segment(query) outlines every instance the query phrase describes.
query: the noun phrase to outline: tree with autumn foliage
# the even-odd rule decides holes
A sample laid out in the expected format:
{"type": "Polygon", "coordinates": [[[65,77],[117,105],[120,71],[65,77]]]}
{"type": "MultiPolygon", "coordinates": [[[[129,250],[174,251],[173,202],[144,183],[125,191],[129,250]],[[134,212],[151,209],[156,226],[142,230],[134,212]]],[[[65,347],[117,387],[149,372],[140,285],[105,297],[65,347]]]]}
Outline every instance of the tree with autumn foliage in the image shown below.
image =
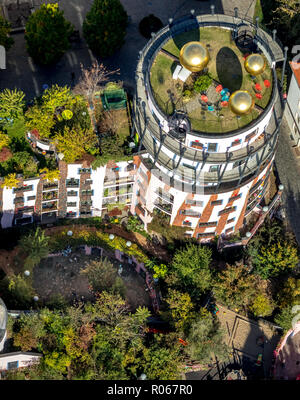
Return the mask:
{"type": "Polygon", "coordinates": [[[16,119],[23,115],[25,104],[24,98],[25,94],[21,90],[13,89],[15,90],[5,89],[0,92],[0,116],[3,124],[3,120],[16,119]]]}
{"type": "Polygon", "coordinates": [[[64,13],[58,7],[58,3],[52,4],[42,4],[41,7],[31,14],[26,24],[25,38],[27,50],[36,63],[47,65],[58,61],[62,56],[70,47],[70,43],[69,39],[74,29],[71,23],[64,18],[64,13]]]}
{"type": "Polygon", "coordinates": [[[43,174],[42,179],[45,180],[50,181],[48,182],[53,182],[60,179],[60,173],[59,169],[51,170],[48,169],[48,168],[44,168],[40,170],[40,174],[43,174]]]}
{"type": "Polygon", "coordinates": [[[7,188],[11,189],[18,186],[19,183],[19,179],[16,178],[16,174],[14,173],[12,173],[5,177],[4,176],[4,180],[2,184],[1,183],[1,188],[7,188]]]}
{"type": "Polygon", "coordinates": [[[279,306],[281,309],[287,307],[300,304],[300,278],[294,277],[289,277],[285,282],[281,290],[278,292],[277,297],[277,302],[279,306]]]}
{"type": "Polygon", "coordinates": [[[181,331],[185,329],[191,322],[195,315],[194,310],[194,306],[188,293],[182,293],[178,291],[173,289],[169,289],[168,294],[165,300],[168,305],[168,309],[169,309],[167,313],[163,313],[164,317],[168,317],[169,313],[169,318],[172,325],[174,325],[177,330],[181,331]]]}
{"type": "Polygon", "coordinates": [[[120,0],[94,0],[91,9],[87,14],[83,24],[83,34],[88,45],[93,52],[102,58],[108,57],[121,47],[124,42],[128,20],[128,16],[121,3],[120,0]]]}

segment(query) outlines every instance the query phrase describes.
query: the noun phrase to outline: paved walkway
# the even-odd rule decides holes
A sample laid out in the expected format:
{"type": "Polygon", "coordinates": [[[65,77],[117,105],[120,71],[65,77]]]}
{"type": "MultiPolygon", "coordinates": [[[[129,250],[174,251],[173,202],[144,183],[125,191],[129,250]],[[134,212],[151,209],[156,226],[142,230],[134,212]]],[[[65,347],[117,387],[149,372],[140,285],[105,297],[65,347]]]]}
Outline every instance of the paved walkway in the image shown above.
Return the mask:
{"type": "Polygon", "coordinates": [[[279,142],[277,152],[275,158],[275,163],[280,181],[284,186],[285,188],[282,195],[282,201],[288,221],[296,236],[299,245],[300,243],[300,223],[299,225],[300,217],[300,158],[296,157],[289,138],[290,130],[285,119],[283,120],[279,137],[279,142]]]}
{"type": "MultiPolygon", "coordinates": [[[[44,83],[50,85],[54,83],[61,85],[67,84],[71,86],[77,83],[80,73],[80,62],[86,67],[90,66],[94,58],[82,37],[81,26],[87,12],[92,4],[92,0],[60,0],[60,7],[64,10],[66,18],[71,21],[80,32],[81,38],[80,42],[72,44],[72,48],[63,56],[59,63],[52,67],[40,67],[34,64],[26,51],[26,46],[23,33],[13,35],[15,43],[7,55],[7,70],[0,70],[0,89],[17,87],[23,90],[30,99],[40,94],[44,83]],[[71,72],[75,72],[75,81],[72,82],[71,72]]],[[[210,13],[210,5],[215,4],[215,12],[222,13],[226,12],[233,13],[234,7],[238,6],[241,15],[253,16],[255,1],[243,0],[210,0],[206,1],[188,0],[184,1],[180,0],[139,0],[137,5],[137,0],[121,0],[130,18],[130,22],[127,31],[125,42],[121,49],[112,56],[104,61],[107,67],[113,69],[120,68],[118,79],[123,80],[126,86],[133,89],[135,83],[134,78],[138,55],[138,51],[144,46],[147,40],[138,32],[138,25],[142,18],[152,13],[161,19],[163,24],[167,24],[170,17],[177,18],[187,14],[194,8],[196,14],[210,13]]],[[[41,0],[33,0],[33,4],[40,4],[41,0]]],[[[54,2],[49,0],[45,2],[54,2]]]]}

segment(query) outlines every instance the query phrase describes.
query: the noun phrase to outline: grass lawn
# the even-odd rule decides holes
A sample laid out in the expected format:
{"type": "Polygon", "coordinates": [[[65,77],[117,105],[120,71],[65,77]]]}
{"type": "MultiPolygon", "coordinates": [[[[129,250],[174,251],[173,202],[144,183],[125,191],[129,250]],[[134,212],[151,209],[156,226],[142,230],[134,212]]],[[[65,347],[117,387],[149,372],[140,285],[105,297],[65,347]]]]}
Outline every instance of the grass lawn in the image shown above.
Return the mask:
{"type": "Polygon", "coordinates": [[[25,141],[25,135],[26,129],[25,122],[24,118],[20,118],[14,122],[12,126],[8,125],[5,127],[10,138],[17,138],[20,140],[24,139],[25,141]]]}
{"type": "Polygon", "coordinates": [[[263,20],[263,13],[261,4],[261,0],[256,0],[255,8],[254,13],[253,19],[253,23],[256,23],[256,18],[258,15],[259,19],[260,24],[263,20]]]}
{"type": "MultiPolygon", "coordinates": [[[[231,37],[231,31],[219,28],[201,28],[175,36],[162,48],[178,58],[181,47],[187,42],[193,40],[200,40],[202,43],[210,48],[210,61],[208,65],[209,72],[213,79],[229,89],[231,93],[237,90],[248,90],[254,98],[257,105],[264,108],[268,105],[272,91],[272,87],[266,89],[263,82],[266,78],[272,83],[272,71],[268,64],[263,74],[257,77],[253,81],[244,67],[244,55],[235,44],[231,37]],[[260,84],[262,88],[262,99],[260,100],[255,97],[255,86],[256,82],[260,84]]],[[[151,70],[150,79],[153,93],[158,105],[166,114],[171,115],[174,110],[174,103],[178,110],[179,106],[182,102],[182,91],[185,89],[192,89],[192,78],[188,78],[183,88],[181,80],[174,81],[172,75],[177,63],[165,54],[160,51],[155,59],[151,70]],[[189,88],[189,81],[191,85],[189,88]]],[[[203,114],[200,106],[189,113],[193,129],[211,132],[226,132],[240,128],[248,124],[260,114],[257,110],[253,110],[250,114],[243,116],[238,120],[232,112],[227,108],[222,109],[223,118],[221,119],[214,113],[205,111],[205,119],[203,119],[203,114]]]]}

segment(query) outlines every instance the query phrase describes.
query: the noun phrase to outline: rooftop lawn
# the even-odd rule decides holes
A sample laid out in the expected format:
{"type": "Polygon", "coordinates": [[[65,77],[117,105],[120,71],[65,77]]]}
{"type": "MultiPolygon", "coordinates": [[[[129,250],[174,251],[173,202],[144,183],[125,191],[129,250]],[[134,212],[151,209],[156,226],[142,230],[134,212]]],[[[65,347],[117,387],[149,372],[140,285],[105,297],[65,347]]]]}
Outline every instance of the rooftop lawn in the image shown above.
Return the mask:
{"type": "MultiPolygon", "coordinates": [[[[180,49],[186,42],[193,40],[199,40],[210,48],[210,61],[208,65],[208,70],[212,78],[223,86],[229,89],[231,93],[238,89],[247,90],[255,97],[255,104],[263,108],[267,106],[269,102],[272,90],[272,84],[270,88],[265,88],[263,81],[267,79],[272,83],[272,72],[268,63],[265,72],[253,80],[244,68],[244,55],[235,44],[231,37],[231,31],[219,28],[201,28],[198,30],[194,30],[175,36],[162,48],[178,58],[180,49]],[[259,83],[262,88],[261,94],[263,96],[261,100],[256,98],[254,89],[255,83],[259,83]]],[[[183,90],[192,88],[195,74],[192,74],[188,79],[185,84],[179,80],[173,80],[172,75],[175,68],[178,63],[166,54],[161,51],[158,54],[152,65],[150,79],[154,96],[158,105],[166,114],[171,115],[174,111],[174,106],[178,109],[185,109],[187,102],[183,102],[183,98],[182,94],[183,90]]],[[[228,132],[242,127],[248,124],[260,114],[259,110],[253,109],[251,113],[238,119],[228,108],[223,108],[217,115],[217,112],[203,111],[199,102],[199,106],[188,113],[190,117],[193,129],[208,132],[228,132]]],[[[197,101],[193,95],[189,101],[197,101]]]]}

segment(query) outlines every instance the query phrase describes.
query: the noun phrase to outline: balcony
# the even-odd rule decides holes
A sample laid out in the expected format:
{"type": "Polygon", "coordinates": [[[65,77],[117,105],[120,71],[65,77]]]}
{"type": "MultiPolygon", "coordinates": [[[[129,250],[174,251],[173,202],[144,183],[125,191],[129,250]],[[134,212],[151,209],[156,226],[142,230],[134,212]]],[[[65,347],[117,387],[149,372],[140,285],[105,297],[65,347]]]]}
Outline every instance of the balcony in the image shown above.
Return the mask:
{"type": "Polygon", "coordinates": [[[164,194],[161,190],[156,190],[155,192],[159,197],[165,201],[170,202],[168,203],[173,203],[174,199],[174,196],[172,195],[168,195],[164,194]]]}
{"type": "Polygon", "coordinates": [[[82,196],[93,196],[94,192],[93,190],[82,190],[81,193],[82,196]]]}
{"type": "Polygon", "coordinates": [[[67,211],[66,217],[73,218],[75,218],[77,214],[76,212],[70,211],[68,213],[67,211]]]}
{"type": "Polygon", "coordinates": [[[58,198],[58,192],[56,191],[46,191],[48,192],[43,192],[42,202],[43,201],[48,201],[53,200],[58,198]]]}
{"type": "Polygon", "coordinates": [[[183,226],[187,226],[191,227],[192,226],[192,222],[188,221],[183,221],[182,224],[183,226]]]}
{"type": "Polygon", "coordinates": [[[109,186],[114,186],[122,184],[131,183],[134,181],[132,177],[127,177],[123,178],[115,179],[111,179],[105,178],[104,181],[104,187],[109,186]]]}
{"type": "Polygon", "coordinates": [[[15,203],[13,204],[17,204],[24,203],[24,197],[16,197],[13,202],[15,203]]]}
{"type": "Polygon", "coordinates": [[[191,217],[195,217],[199,218],[201,217],[201,213],[197,211],[188,209],[186,210],[181,210],[180,214],[185,215],[191,217]]]}
{"type": "Polygon", "coordinates": [[[172,205],[169,203],[165,203],[156,201],[153,205],[162,211],[168,214],[171,214],[172,212],[172,205]]]}
{"type": "Polygon", "coordinates": [[[90,168],[79,168],[78,171],[79,174],[84,174],[86,173],[90,174],[92,171],[92,169],[90,168]]]}
{"type": "Polygon", "coordinates": [[[43,186],[43,191],[46,190],[54,189],[58,189],[58,182],[47,182],[49,183],[44,183],[43,186]]]}
{"type": "Polygon", "coordinates": [[[42,212],[57,210],[57,201],[53,201],[51,202],[43,203],[42,206],[42,212]]]}
{"type": "Polygon", "coordinates": [[[81,206],[92,206],[93,203],[92,200],[88,200],[90,201],[81,201],[81,206]]]}
{"type": "Polygon", "coordinates": [[[67,202],[67,207],[76,207],[77,206],[77,202],[67,202]]]}
{"type": "Polygon", "coordinates": [[[14,194],[17,193],[25,191],[32,191],[33,189],[33,185],[26,185],[28,186],[23,186],[18,188],[14,188],[13,191],[14,194]]]}
{"type": "Polygon", "coordinates": [[[69,188],[78,188],[80,183],[79,180],[80,179],[76,179],[72,178],[71,179],[67,179],[66,182],[66,187],[69,188]]]}

